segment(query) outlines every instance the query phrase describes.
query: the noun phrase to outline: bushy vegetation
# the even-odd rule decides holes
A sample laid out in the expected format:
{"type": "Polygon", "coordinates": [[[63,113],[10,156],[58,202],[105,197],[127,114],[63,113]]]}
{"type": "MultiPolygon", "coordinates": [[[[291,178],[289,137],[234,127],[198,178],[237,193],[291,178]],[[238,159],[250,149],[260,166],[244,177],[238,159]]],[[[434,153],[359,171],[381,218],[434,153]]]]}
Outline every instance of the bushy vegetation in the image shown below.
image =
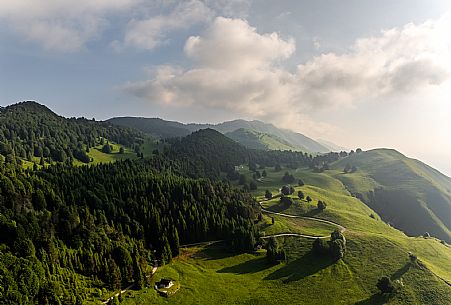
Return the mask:
{"type": "Polygon", "coordinates": [[[273,263],[271,264],[279,263],[286,260],[286,253],[284,249],[280,246],[276,238],[272,237],[270,237],[266,245],[266,249],[267,249],[266,255],[268,262],[273,263]]]}

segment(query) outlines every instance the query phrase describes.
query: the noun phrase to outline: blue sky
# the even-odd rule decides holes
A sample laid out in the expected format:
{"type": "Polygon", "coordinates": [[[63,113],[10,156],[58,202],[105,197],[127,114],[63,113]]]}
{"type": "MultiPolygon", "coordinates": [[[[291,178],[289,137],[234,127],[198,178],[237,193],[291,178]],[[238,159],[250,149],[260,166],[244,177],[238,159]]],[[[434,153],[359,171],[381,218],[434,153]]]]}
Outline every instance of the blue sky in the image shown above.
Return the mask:
{"type": "Polygon", "coordinates": [[[450,77],[451,73],[451,3],[447,1],[305,1],[189,0],[185,1],[99,0],[59,1],[5,0],[0,2],[0,104],[5,105],[24,100],[37,100],[62,115],[94,117],[98,119],[127,115],[159,117],[187,122],[217,122],[236,118],[259,119],[318,138],[323,138],[347,147],[391,147],[427,162],[451,176],[451,144],[449,140],[451,105],[450,77]]]}

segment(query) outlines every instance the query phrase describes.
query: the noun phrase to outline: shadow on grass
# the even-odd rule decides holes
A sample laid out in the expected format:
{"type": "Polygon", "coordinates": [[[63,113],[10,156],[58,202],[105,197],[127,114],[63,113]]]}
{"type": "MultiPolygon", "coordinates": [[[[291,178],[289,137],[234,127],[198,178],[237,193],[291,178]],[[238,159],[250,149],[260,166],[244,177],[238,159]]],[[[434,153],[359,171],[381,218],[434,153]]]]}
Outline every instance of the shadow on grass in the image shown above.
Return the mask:
{"type": "Polygon", "coordinates": [[[278,213],[281,213],[287,210],[288,208],[288,206],[284,204],[280,203],[278,203],[269,207],[265,208],[266,210],[278,213]]]}
{"type": "Polygon", "coordinates": [[[355,305],[380,305],[385,304],[388,302],[389,298],[389,296],[380,294],[375,294],[366,299],[355,303],[355,305]]]}
{"type": "Polygon", "coordinates": [[[260,226],[260,230],[264,231],[266,229],[272,225],[273,224],[267,223],[262,224],[260,226]]]}
{"type": "MultiPolygon", "coordinates": [[[[320,212],[317,208],[312,209],[308,206],[302,204],[296,203],[294,203],[292,207],[296,210],[297,210],[295,214],[293,215],[302,216],[313,216],[319,213],[320,212]]],[[[265,208],[266,210],[277,213],[284,213],[291,214],[288,211],[290,207],[282,203],[278,203],[276,204],[265,208]]]]}
{"type": "Polygon", "coordinates": [[[250,260],[231,267],[226,267],[222,269],[217,271],[217,273],[225,273],[242,274],[246,274],[259,272],[264,270],[272,266],[272,265],[268,263],[266,257],[260,257],[262,258],[254,259],[250,260]]]}
{"type": "Polygon", "coordinates": [[[239,252],[233,251],[229,249],[223,244],[215,244],[207,246],[206,246],[200,251],[199,252],[199,257],[201,257],[207,260],[213,260],[222,259],[235,256],[236,255],[240,254],[239,252]]]}
{"type": "Polygon", "coordinates": [[[308,276],[315,274],[321,270],[326,268],[331,265],[335,262],[332,258],[328,257],[319,257],[315,255],[311,252],[308,252],[300,258],[290,262],[285,265],[281,268],[275,271],[264,278],[266,280],[274,280],[283,279],[283,283],[288,283],[293,281],[297,281],[308,276]]]}
{"type": "Polygon", "coordinates": [[[398,270],[391,276],[391,280],[395,280],[399,279],[410,269],[411,265],[410,263],[406,263],[403,267],[398,270]]]}
{"type": "Polygon", "coordinates": [[[313,209],[304,214],[303,216],[313,217],[319,214],[320,212],[321,214],[321,210],[320,210],[316,208],[314,209],[313,209]]]}

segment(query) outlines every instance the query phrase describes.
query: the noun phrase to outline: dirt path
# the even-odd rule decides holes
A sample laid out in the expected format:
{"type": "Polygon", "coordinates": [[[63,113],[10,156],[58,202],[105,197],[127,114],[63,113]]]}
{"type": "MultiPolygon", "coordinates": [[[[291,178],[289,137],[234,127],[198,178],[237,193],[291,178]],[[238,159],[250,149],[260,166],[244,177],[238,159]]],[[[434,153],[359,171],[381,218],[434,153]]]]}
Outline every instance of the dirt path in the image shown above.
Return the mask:
{"type": "MultiPolygon", "coordinates": [[[[259,204],[263,213],[277,215],[279,216],[291,218],[297,218],[309,220],[328,224],[333,225],[339,228],[340,232],[342,233],[346,231],[345,227],[337,223],[330,221],[318,218],[303,216],[293,215],[275,212],[265,209],[262,204],[265,201],[260,201],[259,204]]],[[[319,238],[321,239],[325,239],[330,237],[330,235],[320,236],[316,236],[304,234],[292,233],[281,233],[279,234],[269,235],[261,238],[265,239],[271,237],[294,236],[311,239],[315,239],[319,238]]]]}
{"type": "Polygon", "coordinates": [[[179,248],[185,248],[197,246],[206,246],[221,242],[225,241],[223,240],[218,240],[214,241],[211,241],[195,243],[190,244],[180,245],[179,248]]]}

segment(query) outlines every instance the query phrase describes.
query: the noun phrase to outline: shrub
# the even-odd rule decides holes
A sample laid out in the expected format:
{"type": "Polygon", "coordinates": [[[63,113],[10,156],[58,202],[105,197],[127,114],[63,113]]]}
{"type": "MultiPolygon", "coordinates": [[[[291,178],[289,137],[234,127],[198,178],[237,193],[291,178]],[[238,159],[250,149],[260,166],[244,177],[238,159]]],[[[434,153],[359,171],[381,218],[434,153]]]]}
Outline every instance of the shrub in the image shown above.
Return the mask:
{"type": "Polygon", "coordinates": [[[312,250],[315,254],[322,255],[329,253],[329,247],[326,241],[322,240],[324,239],[316,238],[312,245],[312,250]]]}
{"type": "Polygon", "coordinates": [[[327,205],[326,202],[322,202],[324,201],[319,200],[317,206],[318,210],[325,210],[327,205]]]}

